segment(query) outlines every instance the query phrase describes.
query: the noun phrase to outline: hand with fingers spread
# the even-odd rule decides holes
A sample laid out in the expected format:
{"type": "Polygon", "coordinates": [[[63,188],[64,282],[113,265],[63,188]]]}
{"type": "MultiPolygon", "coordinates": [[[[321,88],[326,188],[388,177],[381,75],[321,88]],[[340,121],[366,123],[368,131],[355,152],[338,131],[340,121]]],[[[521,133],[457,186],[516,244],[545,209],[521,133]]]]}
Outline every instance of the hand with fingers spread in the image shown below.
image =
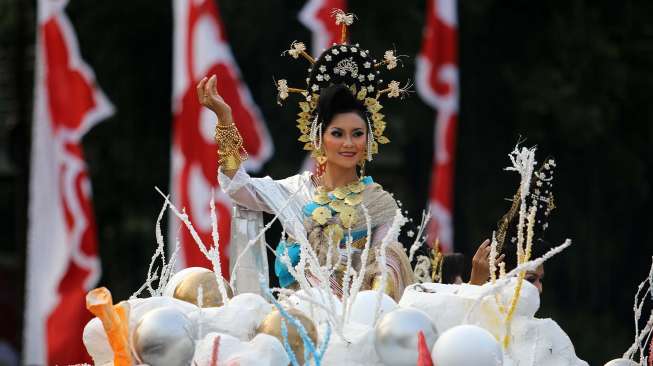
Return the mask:
{"type": "Polygon", "coordinates": [[[218,93],[216,84],[217,80],[216,74],[209,78],[205,77],[199,82],[196,88],[200,104],[208,108],[216,114],[219,124],[224,126],[231,125],[233,122],[231,108],[224,100],[220,94],[218,93]]]}
{"type": "Polygon", "coordinates": [[[247,153],[243,146],[243,140],[233,121],[231,108],[218,93],[216,84],[217,78],[215,74],[209,78],[205,77],[198,83],[197,88],[198,99],[201,104],[214,112],[218,119],[215,129],[215,140],[218,146],[218,152],[219,164],[223,172],[230,177],[233,177],[243,161],[247,159],[247,153]]]}
{"type": "MultiPolygon", "coordinates": [[[[478,248],[472,260],[472,269],[469,283],[475,285],[481,285],[485,283],[490,276],[490,264],[489,262],[491,250],[490,240],[486,239],[478,248]]],[[[502,262],[506,254],[497,255],[497,257],[495,261],[495,268],[498,268],[498,264],[502,262]]]]}

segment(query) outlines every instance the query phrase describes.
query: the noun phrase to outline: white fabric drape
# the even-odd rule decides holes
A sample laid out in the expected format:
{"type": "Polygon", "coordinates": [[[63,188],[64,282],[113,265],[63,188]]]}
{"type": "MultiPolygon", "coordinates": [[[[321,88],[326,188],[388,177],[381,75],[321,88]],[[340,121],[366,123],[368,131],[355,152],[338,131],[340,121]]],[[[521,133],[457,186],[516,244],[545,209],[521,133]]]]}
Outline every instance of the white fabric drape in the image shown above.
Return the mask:
{"type": "Polygon", "coordinates": [[[261,178],[252,178],[241,167],[231,179],[220,170],[218,174],[220,185],[226,194],[237,204],[250,210],[267,212],[279,216],[279,220],[288,234],[295,238],[307,238],[307,234],[303,224],[304,219],[303,208],[312,198],[315,189],[310,179],[310,172],[306,172],[280,180],[274,180],[268,176],[261,178]]]}

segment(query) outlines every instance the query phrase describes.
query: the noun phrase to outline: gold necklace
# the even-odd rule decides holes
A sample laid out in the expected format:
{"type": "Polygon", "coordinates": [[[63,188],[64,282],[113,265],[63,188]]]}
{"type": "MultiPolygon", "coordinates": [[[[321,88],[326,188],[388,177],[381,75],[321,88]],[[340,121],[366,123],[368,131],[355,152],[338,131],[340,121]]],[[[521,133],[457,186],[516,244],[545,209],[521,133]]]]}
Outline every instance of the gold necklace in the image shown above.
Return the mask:
{"type": "Polygon", "coordinates": [[[311,216],[314,221],[321,225],[325,225],[332,217],[338,217],[344,228],[350,229],[358,222],[358,216],[356,206],[360,204],[363,200],[362,193],[365,188],[365,184],[360,179],[346,185],[333,189],[332,191],[328,191],[321,185],[317,187],[313,196],[313,202],[319,206],[312,211],[311,216]]]}

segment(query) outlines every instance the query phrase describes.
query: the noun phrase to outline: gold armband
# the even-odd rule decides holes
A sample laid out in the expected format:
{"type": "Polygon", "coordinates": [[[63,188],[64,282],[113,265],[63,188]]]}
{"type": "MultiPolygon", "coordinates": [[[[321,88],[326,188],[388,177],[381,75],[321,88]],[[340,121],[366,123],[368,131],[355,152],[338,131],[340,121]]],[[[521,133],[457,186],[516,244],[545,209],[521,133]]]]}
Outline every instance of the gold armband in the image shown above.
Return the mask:
{"type": "Polygon", "coordinates": [[[217,122],[215,129],[215,140],[218,146],[217,152],[219,164],[223,169],[232,171],[238,169],[242,161],[247,160],[248,156],[247,152],[243,146],[243,140],[234,123],[223,125],[217,122]]]}

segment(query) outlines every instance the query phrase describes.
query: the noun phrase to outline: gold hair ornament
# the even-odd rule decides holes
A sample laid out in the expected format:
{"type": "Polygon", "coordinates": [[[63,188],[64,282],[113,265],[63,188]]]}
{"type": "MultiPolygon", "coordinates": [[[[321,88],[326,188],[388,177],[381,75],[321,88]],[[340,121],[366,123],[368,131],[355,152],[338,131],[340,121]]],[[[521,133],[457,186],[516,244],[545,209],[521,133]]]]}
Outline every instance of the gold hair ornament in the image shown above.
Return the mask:
{"type": "Polygon", "coordinates": [[[352,25],[356,16],[352,13],[346,13],[340,9],[334,9],[332,12],[332,17],[335,17],[335,21],[336,25],[341,25],[341,36],[340,43],[346,43],[347,33],[347,27],[352,25]]]}
{"type": "Polygon", "coordinates": [[[299,109],[296,121],[300,134],[298,141],[302,142],[304,150],[311,151],[311,155],[317,159],[324,156],[320,152],[319,119],[316,111],[321,90],[332,85],[346,85],[352,93],[367,109],[368,138],[366,158],[369,162],[378,151],[379,144],[386,144],[391,141],[384,135],[387,125],[384,114],[380,112],[383,107],[379,100],[384,96],[403,99],[410,91],[411,85],[409,81],[402,87],[398,81],[393,80],[388,83],[383,82],[381,73],[383,69],[391,70],[395,68],[403,55],[397,55],[395,50],[386,50],[382,61],[374,60],[369,51],[356,44],[352,45],[347,43],[347,28],[352,25],[357,16],[337,9],[332,12],[336,24],[342,27],[340,43],[334,45],[322,53],[317,59],[307,53],[305,44],[294,40],[289,49],[282,52],[298,60],[300,56],[309,61],[310,65],[306,79],[306,88],[289,87],[287,80],[281,79],[274,82],[278,92],[279,105],[292,94],[300,94],[304,98],[298,103],[299,109]]]}

